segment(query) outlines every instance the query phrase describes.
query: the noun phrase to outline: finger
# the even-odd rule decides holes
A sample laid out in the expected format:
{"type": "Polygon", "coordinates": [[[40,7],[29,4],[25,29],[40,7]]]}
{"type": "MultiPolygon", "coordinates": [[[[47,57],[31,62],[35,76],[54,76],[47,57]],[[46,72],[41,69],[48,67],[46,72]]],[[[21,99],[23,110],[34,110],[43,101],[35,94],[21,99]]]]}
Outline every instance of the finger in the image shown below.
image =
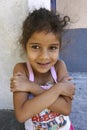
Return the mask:
{"type": "Polygon", "coordinates": [[[18,72],[14,75],[17,76],[26,75],[22,73],[20,73],[22,72],[18,72]]]}
{"type": "Polygon", "coordinates": [[[10,89],[13,89],[14,87],[14,86],[11,82],[10,84],[10,89]]]}
{"type": "Polygon", "coordinates": [[[65,80],[68,81],[72,81],[74,79],[70,76],[68,77],[66,77],[65,80]]]}
{"type": "Polygon", "coordinates": [[[73,100],[74,99],[74,95],[72,95],[71,99],[73,100]]]}
{"type": "Polygon", "coordinates": [[[71,100],[73,100],[73,96],[69,95],[71,96],[69,96],[71,100]]]}
{"type": "Polygon", "coordinates": [[[10,81],[13,81],[13,77],[12,78],[11,76],[10,81]]]}
{"type": "Polygon", "coordinates": [[[13,88],[10,89],[11,92],[15,92],[13,88]]]}
{"type": "Polygon", "coordinates": [[[13,90],[13,86],[11,82],[10,84],[10,90],[12,93],[13,90]]]}

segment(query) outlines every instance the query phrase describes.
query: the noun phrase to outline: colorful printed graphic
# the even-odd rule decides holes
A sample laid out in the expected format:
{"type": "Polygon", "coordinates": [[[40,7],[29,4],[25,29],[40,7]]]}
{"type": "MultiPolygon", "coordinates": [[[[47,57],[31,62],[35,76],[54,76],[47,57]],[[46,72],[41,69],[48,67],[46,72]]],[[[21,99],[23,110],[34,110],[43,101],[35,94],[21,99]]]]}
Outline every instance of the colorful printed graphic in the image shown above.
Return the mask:
{"type": "Polygon", "coordinates": [[[60,115],[54,112],[50,111],[47,109],[46,109],[40,113],[36,115],[32,118],[32,121],[34,125],[34,130],[61,130],[61,128],[62,128],[67,124],[67,120],[65,120],[63,115],[60,115]]]}

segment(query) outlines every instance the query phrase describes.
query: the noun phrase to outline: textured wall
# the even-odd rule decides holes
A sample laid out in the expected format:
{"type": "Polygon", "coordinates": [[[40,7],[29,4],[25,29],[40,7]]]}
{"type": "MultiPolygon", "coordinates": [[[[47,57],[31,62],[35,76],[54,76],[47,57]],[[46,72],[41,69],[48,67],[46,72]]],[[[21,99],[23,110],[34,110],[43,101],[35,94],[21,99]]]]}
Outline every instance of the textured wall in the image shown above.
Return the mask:
{"type": "Polygon", "coordinates": [[[87,28],[87,0],[56,0],[57,10],[57,12],[60,12],[62,14],[69,15],[72,21],[72,25],[71,28],[87,28]]]}
{"type": "Polygon", "coordinates": [[[28,5],[30,13],[31,12],[35,9],[40,9],[38,8],[42,7],[46,8],[50,10],[51,6],[50,5],[50,0],[35,0],[33,3],[32,0],[28,0],[28,5]]]}
{"type": "Polygon", "coordinates": [[[22,59],[19,56],[17,47],[18,39],[21,33],[21,28],[22,22],[27,14],[28,10],[27,4],[27,0],[4,0],[0,1],[0,108],[8,109],[12,107],[12,95],[9,90],[9,80],[12,74],[12,71],[14,64],[18,61],[22,59]]]}
{"type": "Polygon", "coordinates": [[[74,72],[87,72],[87,43],[86,45],[87,41],[87,21],[86,23],[87,19],[87,1],[85,0],[74,0],[76,1],[72,0],[57,0],[57,12],[61,12],[60,13],[65,15],[69,15],[72,22],[71,23],[69,27],[69,31],[67,31],[67,33],[63,36],[65,37],[63,41],[64,47],[61,53],[60,54],[60,58],[62,58],[66,63],[69,71],[74,72]]]}
{"type": "Polygon", "coordinates": [[[87,41],[87,28],[78,28],[74,29],[69,29],[69,32],[68,30],[65,36],[64,35],[65,39],[64,37],[65,40],[62,41],[64,41],[63,44],[64,46],[61,52],[60,53],[60,58],[64,60],[67,65],[68,71],[73,72],[87,72],[87,59],[86,61],[87,57],[87,43],[86,45],[87,41]]]}

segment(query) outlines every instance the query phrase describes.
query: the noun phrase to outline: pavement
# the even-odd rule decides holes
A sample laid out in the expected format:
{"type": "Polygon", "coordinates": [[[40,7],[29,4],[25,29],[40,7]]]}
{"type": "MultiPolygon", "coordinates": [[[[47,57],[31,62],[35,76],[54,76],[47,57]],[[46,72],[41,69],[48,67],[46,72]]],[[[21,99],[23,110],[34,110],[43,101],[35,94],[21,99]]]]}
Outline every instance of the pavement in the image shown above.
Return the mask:
{"type": "Polygon", "coordinates": [[[24,130],[24,125],[20,123],[16,120],[15,115],[13,110],[0,110],[0,130],[24,130]]]}
{"type": "Polygon", "coordinates": [[[85,72],[81,73],[73,73],[71,74],[74,79],[74,81],[76,85],[76,91],[75,96],[73,102],[72,111],[70,115],[71,120],[74,125],[75,129],[76,130],[87,130],[87,73],[83,73],[85,72]]]}
{"type": "MultiPolygon", "coordinates": [[[[70,118],[75,128],[75,130],[87,130],[87,73],[81,72],[83,73],[70,73],[70,75],[74,78],[74,82],[76,85],[76,91],[74,99],[72,105],[72,111],[70,115],[70,118]]],[[[0,130],[24,130],[24,124],[22,123],[20,123],[16,120],[15,115],[13,110],[0,110],[0,130]]]]}

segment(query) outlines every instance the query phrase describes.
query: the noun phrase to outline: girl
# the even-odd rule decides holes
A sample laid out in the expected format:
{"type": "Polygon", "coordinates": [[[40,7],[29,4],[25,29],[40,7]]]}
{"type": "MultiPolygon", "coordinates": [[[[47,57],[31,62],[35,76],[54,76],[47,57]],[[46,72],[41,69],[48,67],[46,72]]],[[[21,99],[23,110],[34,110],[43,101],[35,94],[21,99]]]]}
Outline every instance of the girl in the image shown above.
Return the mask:
{"type": "Polygon", "coordinates": [[[22,35],[21,44],[27,56],[27,62],[25,63],[19,63],[15,65],[13,72],[13,76],[11,79],[11,84],[10,88],[13,93],[13,98],[14,108],[17,119],[21,122],[25,122],[25,129],[28,130],[52,130],[50,129],[57,130],[72,130],[74,129],[69,119],[68,115],[70,114],[73,96],[75,92],[75,86],[71,83],[68,81],[72,79],[69,77],[65,63],[61,60],[59,60],[59,52],[61,45],[61,34],[66,26],[70,19],[66,16],[62,19],[61,20],[60,16],[55,14],[51,11],[49,11],[44,8],[40,8],[39,10],[35,10],[30,14],[29,15],[24,22],[23,27],[23,31],[22,35]],[[60,122],[59,117],[63,116],[64,120],[66,120],[65,126],[64,124],[63,127],[59,127],[60,122]],[[49,124],[53,123],[53,125],[49,124]]]}

